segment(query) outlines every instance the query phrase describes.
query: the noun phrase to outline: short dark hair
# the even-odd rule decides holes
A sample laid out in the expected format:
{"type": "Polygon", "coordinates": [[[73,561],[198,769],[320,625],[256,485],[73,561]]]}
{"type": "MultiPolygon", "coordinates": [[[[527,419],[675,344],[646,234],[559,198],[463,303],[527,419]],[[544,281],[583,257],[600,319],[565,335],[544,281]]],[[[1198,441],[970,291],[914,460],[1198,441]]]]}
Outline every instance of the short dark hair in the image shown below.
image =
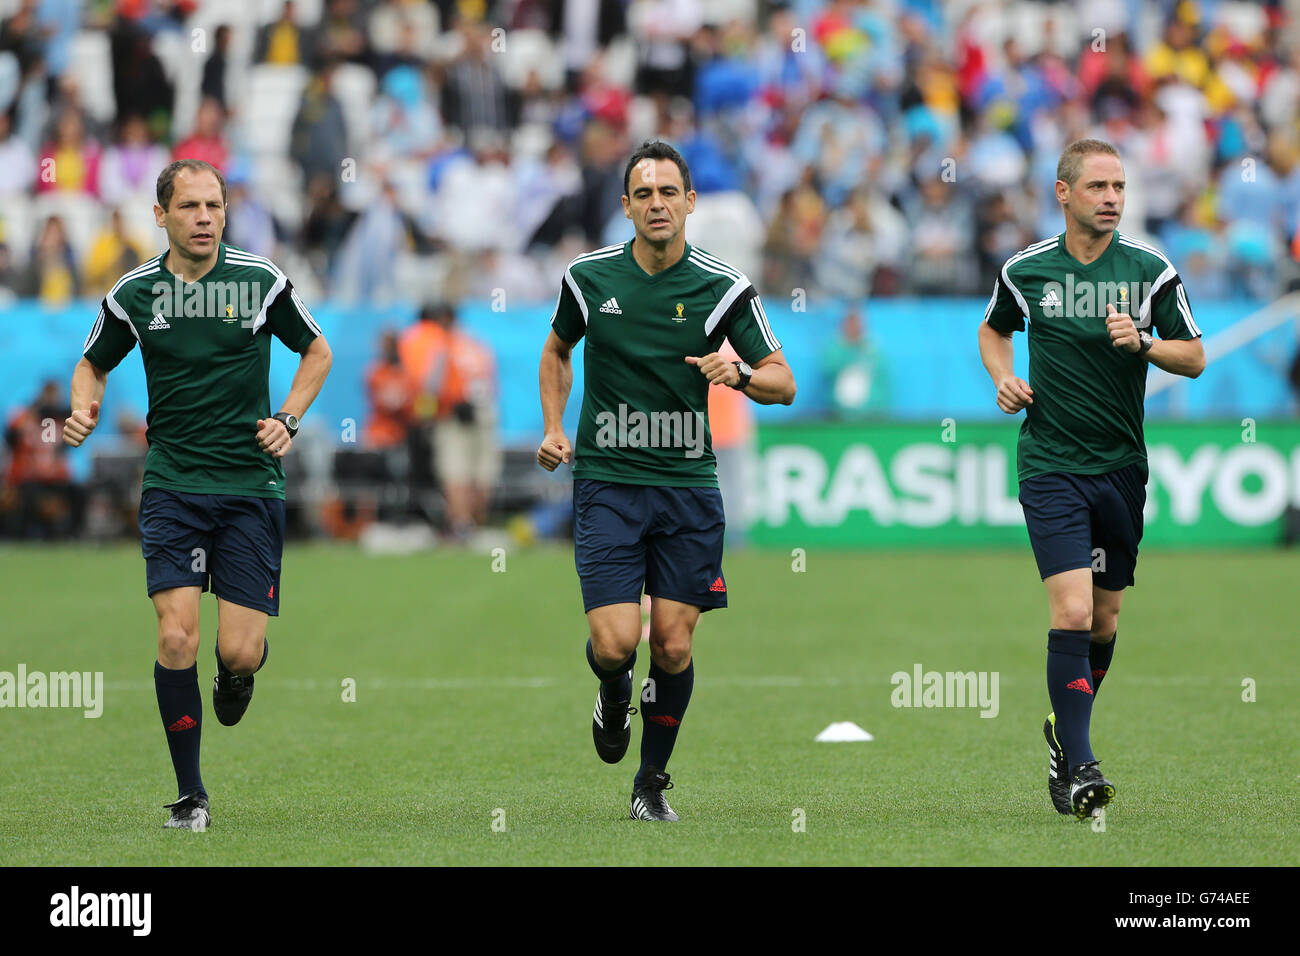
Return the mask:
{"type": "Polygon", "coordinates": [[[1093,139],[1083,139],[1071,143],[1062,153],[1058,162],[1057,179],[1072,187],[1079,176],[1083,158],[1088,155],[1100,153],[1112,155],[1119,159],[1119,153],[1113,145],[1104,141],[1093,139]]]}
{"type": "Polygon", "coordinates": [[[691,177],[686,161],[674,147],[660,140],[646,140],[631,156],[625,168],[623,196],[629,195],[630,175],[633,168],[644,159],[660,160],[664,159],[674,161],[682,175],[684,191],[689,192],[692,188],[691,177]]]}
{"type": "Polygon", "coordinates": [[[167,211],[174,192],[174,178],[181,169],[187,169],[196,172],[210,172],[216,177],[221,189],[223,204],[227,202],[227,188],[224,178],[218,169],[206,161],[195,159],[181,159],[172,162],[160,173],[156,186],[156,197],[158,205],[167,211]]]}

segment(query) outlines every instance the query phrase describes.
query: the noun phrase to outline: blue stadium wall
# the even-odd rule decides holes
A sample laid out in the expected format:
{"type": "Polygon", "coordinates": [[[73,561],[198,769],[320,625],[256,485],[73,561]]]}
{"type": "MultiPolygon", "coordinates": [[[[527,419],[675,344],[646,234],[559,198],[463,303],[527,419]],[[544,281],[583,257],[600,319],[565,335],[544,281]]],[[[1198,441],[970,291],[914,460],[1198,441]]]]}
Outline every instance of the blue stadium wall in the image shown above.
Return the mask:
{"type": "MultiPolygon", "coordinates": [[[[985,307],[984,299],[892,299],[869,303],[865,313],[890,381],[887,417],[909,421],[998,420],[990,387],[978,355],[975,330],[985,307]]],[[[1148,417],[1206,419],[1286,417],[1293,410],[1284,375],[1296,348],[1295,332],[1286,325],[1211,366],[1191,387],[1180,386],[1148,401],[1148,417]]],[[[85,302],[56,310],[26,301],[6,309],[0,328],[0,402],[6,415],[33,396],[42,381],[50,376],[66,384],[97,311],[97,303],[85,302]]],[[[462,326],[491,345],[497,356],[500,378],[503,440],[526,446],[539,440],[540,420],[537,391],[537,364],[552,307],[549,303],[494,312],[488,304],[466,303],[460,309],[462,326]]],[[[363,424],[367,414],[364,380],[383,328],[407,326],[415,313],[413,306],[374,309],[314,303],[313,310],[336,354],[332,375],[308,422],[339,436],[347,419],[363,424]]],[[[775,301],[765,306],[800,385],[795,406],[757,407],[758,421],[796,421],[824,417],[829,407],[828,383],[819,368],[822,350],[836,336],[844,308],[829,303],[794,312],[775,301]]],[[[111,376],[105,411],[111,421],[124,404],[142,415],[148,403],[141,361],[133,352],[111,376]]],[[[1196,319],[1208,337],[1254,311],[1260,304],[1231,301],[1194,304],[1196,319]]],[[[272,402],[278,402],[287,392],[296,364],[296,357],[281,347],[273,349],[272,402]]],[[[1024,336],[1016,336],[1018,373],[1025,376],[1027,360],[1024,336]]],[[[581,352],[575,364],[575,396],[582,392],[581,352]]],[[[571,400],[566,421],[571,433],[580,402],[571,400]]]]}

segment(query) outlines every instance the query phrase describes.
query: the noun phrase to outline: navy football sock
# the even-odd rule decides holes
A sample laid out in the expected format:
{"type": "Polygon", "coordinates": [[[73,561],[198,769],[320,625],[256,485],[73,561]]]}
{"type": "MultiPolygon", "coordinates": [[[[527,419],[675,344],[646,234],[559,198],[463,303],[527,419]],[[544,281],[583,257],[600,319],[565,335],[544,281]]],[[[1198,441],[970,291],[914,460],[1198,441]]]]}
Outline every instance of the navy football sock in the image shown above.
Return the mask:
{"type": "Polygon", "coordinates": [[[694,673],[693,660],[681,673],[671,674],[661,669],[652,659],[649,675],[651,683],[642,695],[640,712],[643,718],[643,734],[641,744],[641,765],[636,776],[636,785],[640,784],[648,766],[664,771],[673,750],[681,722],[687,709],[693,688],[694,673]]]}
{"type": "Polygon", "coordinates": [[[1099,691],[1101,684],[1110,667],[1117,636],[1117,631],[1109,642],[1101,643],[1094,640],[1090,642],[1089,660],[1093,681],[1094,695],[1099,691]]]}
{"type": "Polygon", "coordinates": [[[178,798],[197,790],[206,794],[200,775],[200,747],[202,711],[196,664],[184,669],[171,670],[156,662],[154,674],[157,699],[178,784],[178,798]]]}
{"type": "Polygon", "coordinates": [[[1090,675],[1089,651],[1090,635],[1087,630],[1068,630],[1050,629],[1048,636],[1047,677],[1049,695],[1055,715],[1056,736],[1069,762],[1071,776],[1080,765],[1095,760],[1089,742],[1089,726],[1094,693],[1090,675]]]}
{"type": "Polygon", "coordinates": [[[632,678],[631,673],[636,661],[636,650],[618,667],[611,670],[601,667],[595,658],[590,639],[586,646],[586,655],[589,666],[602,683],[601,690],[606,699],[630,700],[632,695],[632,678]]]}

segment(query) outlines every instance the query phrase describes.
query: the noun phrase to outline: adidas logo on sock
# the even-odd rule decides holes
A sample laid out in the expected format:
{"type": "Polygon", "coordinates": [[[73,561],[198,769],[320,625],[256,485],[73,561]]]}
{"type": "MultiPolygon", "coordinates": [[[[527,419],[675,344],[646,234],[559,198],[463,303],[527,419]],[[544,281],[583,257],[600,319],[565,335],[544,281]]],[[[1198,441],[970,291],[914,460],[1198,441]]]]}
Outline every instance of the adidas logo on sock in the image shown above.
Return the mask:
{"type": "Polygon", "coordinates": [[[164,319],[162,315],[155,315],[148,328],[149,331],[170,329],[169,323],[164,319]]]}
{"type": "Polygon", "coordinates": [[[1079,678],[1066,684],[1067,689],[1073,689],[1081,691],[1093,696],[1093,691],[1086,678],[1079,678]]]}
{"type": "Polygon", "coordinates": [[[1062,302],[1055,289],[1051,287],[1039,302],[1040,307],[1045,308],[1061,308],[1062,302]]]}
{"type": "Polygon", "coordinates": [[[615,298],[612,297],[599,307],[600,312],[612,314],[623,314],[615,298]]]}

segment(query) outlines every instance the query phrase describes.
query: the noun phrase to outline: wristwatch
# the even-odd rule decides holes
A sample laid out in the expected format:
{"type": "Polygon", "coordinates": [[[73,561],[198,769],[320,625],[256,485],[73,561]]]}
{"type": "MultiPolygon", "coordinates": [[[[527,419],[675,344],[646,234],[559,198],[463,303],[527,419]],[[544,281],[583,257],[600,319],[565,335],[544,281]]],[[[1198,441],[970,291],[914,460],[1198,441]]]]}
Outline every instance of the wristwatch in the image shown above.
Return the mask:
{"type": "Polygon", "coordinates": [[[282,422],[285,426],[291,439],[298,433],[300,423],[298,418],[290,413],[281,412],[274,415],[273,418],[282,422]]]}
{"type": "Polygon", "coordinates": [[[1153,336],[1148,332],[1139,330],[1140,347],[1138,351],[1138,355],[1144,355],[1152,348],[1153,342],[1153,336]]]}
{"type": "Polygon", "coordinates": [[[748,386],[751,380],[753,374],[753,370],[748,364],[743,361],[736,361],[731,364],[736,366],[739,376],[739,380],[737,384],[729,386],[737,390],[742,390],[748,386]]]}

